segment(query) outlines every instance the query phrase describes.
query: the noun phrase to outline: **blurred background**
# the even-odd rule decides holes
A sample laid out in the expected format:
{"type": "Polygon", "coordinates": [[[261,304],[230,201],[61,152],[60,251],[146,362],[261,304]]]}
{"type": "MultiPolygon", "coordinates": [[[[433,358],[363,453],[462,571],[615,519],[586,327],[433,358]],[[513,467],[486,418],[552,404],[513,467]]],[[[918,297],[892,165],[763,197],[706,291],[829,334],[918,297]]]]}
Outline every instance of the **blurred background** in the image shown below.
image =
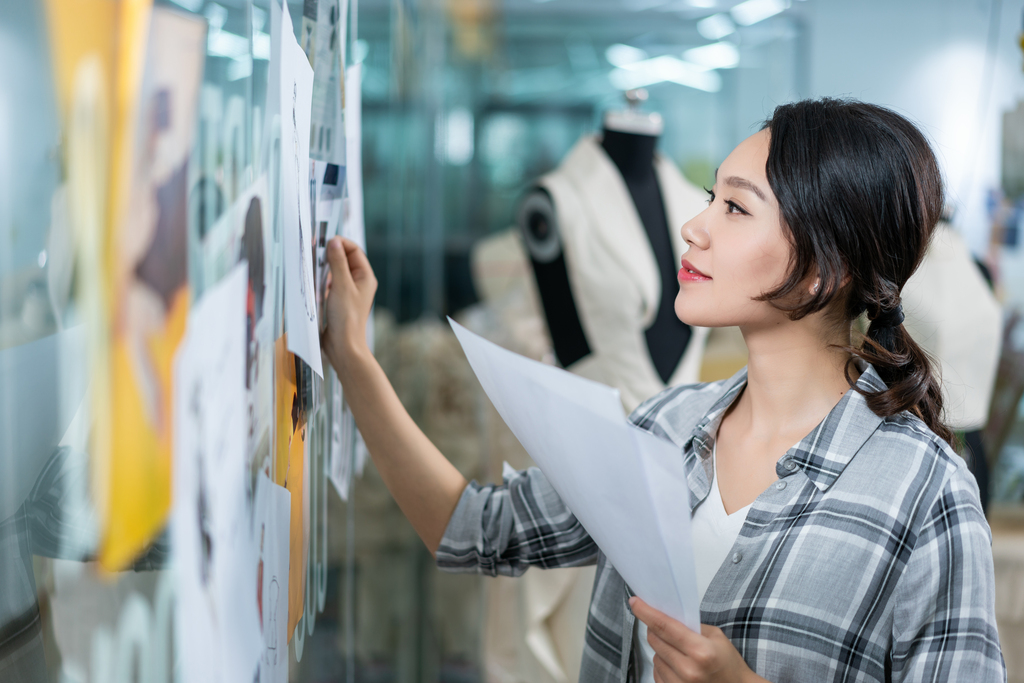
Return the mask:
{"type": "MultiPolygon", "coordinates": [[[[1024,0],[453,0],[359,0],[346,41],[347,64],[362,64],[362,166],[366,248],[380,282],[375,317],[376,353],[414,419],[469,478],[500,482],[503,461],[520,468],[530,461],[487,402],[443,319],[446,314],[518,352],[555,363],[527,262],[501,246],[516,240],[518,209],[536,179],[556,168],[582,137],[600,132],[605,112],[626,108],[625,91],[645,88],[644,112],[659,112],[665,125],[657,148],[693,186],[710,185],[719,162],[784,102],[819,96],[851,97],[892,107],[920,124],[938,153],[947,185],[948,219],[966,254],[988,280],[999,311],[998,360],[983,424],[970,425],[983,444],[996,562],[1000,634],[1012,681],[1024,681],[1024,331],[1019,322],[1024,306],[1024,0]]],[[[0,517],[7,518],[0,564],[0,623],[37,605],[36,638],[28,650],[0,627],[0,661],[34,653],[43,664],[12,680],[98,682],[97,671],[117,671],[115,681],[167,680],[175,675],[173,640],[159,621],[171,555],[158,542],[127,571],[110,574],[96,568],[96,503],[86,472],[90,418],[79,410],[91,374],[81,340],[64,338],[44,348],[37,344],[85,320],[82,272],[73,273],[59,191],[68,173],[44,1],[0,0],[0,309],[0,517]],[[21,436],[29,407],[32,418],[62,432],[60,474],[47,479],[52,453],[27,453],[21,436]],[[60,526],[59,550],[35,542],[38,526],[60,526]],[[146,636],[130,637],[141,612],[154,622],[146,636]]],[[[326,538],[324,599],[300,627],[306,634],[290,646],[290,681],[484,682],[573,681],[579,664],[573,618],[530,602],[531,590],[512,580],[441,574],[368,463],[345,502],[327,485],[326,515],[314,522],[326,538]]],[[[189,281],[196,298],[214,283],[200,266],[206,232],[270,165],[264,130],[270,59],[270,0],[159,0],[156,4],[206,21],[206,47],[188,175],[189,281]]],[[[725,378],[744,364],[743,340],[727,329],[708,338],[700,378],[725,378]]],[[[568,613],[579,614],[590,592],[565,585],[545,588],[568,613]]],[[[286,2],[297,33],[310,0],[286,2]]],[[[955,332],[966,318],[953,310],[943,323],[955,332]]]]}

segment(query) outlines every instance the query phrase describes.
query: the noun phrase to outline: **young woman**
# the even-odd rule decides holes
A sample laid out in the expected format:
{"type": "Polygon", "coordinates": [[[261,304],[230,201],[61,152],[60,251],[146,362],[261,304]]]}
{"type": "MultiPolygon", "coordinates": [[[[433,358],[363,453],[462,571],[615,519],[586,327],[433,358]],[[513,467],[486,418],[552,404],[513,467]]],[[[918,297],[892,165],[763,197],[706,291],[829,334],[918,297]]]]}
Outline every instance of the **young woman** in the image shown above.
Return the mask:
{"type": "Polygon", "coordinates": [[[920,262],[943,205],[942,183],[934,155],[918,129],[893,111],[864,103],[826,99],[780,106],[762,130],[742,142],[719,167],[707,209],[681,228],[689,247],[681,266],[676,311],[681,320],[696,326],[739,326],[749,349],[749,366],[727,381],[669,389],[640,406],[630,417],[636,424],[678,444],[688,470],[694,534],[703,627],[697,634],[636,598],[536,468],[506,478],[502,487],[468,483],[414,425],[365,345],[365,328],[377,282],[363,253],[348,241],[335,240],[328,246],[332,275],[324,349],[339,375],[375,464],[404,512],[443,569],[514,575],[533,567],[598,564],[587,629],[580,681],[949,681],[1002,681],[1006,677],[995,624],[991,538],[972,476],[950,445],[951,434],[941,421],[941,393],[928,359],[901,325],[900,290],[920,262]],[[851,344],[852,321],[864,312],[870,322],[865,340],[851,344]]]}

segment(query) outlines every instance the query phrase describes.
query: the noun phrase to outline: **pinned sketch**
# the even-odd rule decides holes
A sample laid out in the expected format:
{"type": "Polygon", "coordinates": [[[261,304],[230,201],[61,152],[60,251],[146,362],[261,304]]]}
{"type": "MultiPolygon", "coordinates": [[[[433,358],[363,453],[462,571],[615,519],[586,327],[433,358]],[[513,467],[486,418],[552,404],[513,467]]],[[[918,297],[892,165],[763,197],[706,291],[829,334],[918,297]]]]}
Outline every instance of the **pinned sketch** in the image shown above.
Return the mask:
{"type": "Polygon", "coordinates": [[[257,586],[263,645],[260,663],[260,683],[288,683],[288,637],[287,633],[289,558],[289,536],[291,497],[288,490],[274,483],[261,471],[257,480],[254,509],[254,532],[259,551],[259,561],[257,567],[257,586]]]}
{"type": "Polygon", "coordinates": [[[273,365],[273,291],[271,285],[271,227],[268,217],[268,182],[265,174],[248,187],[205,235],[202,242],[202,280],[209,285],[217,282],[238,263],[244,261],[248,264],[247,294],[245,303],[246,326],[247,453],[251,462],[262,463],[270,451],[270,429],[272,421],[273,365]]]}
{"type": "Polygon", "coordinates": [[[101,448],[94,477],[104,519],[99,561],[109,570],[121,569],[140,553],[163,526],[171,504],[172,402],[172,359],[185,330],[190,300],[187,267],[187,196],[188,162],[194,136],[194,121],[205,56],[205,21],[161,8],[152,10],[147,53],[132,132],[133,148],[126,144],[120,154],[129,161],[122,170],[128,192],[112,201],[110,243],[110,374],[110,459],[101,448]]]}
{"type": "Polygon", "coordinates": [[[281,135],[281,206],[285,269],[285,311],[288,348],[308,363],[318,377],[323,375],[320,350],[313,263],[313,218],[310,199],[309,148],[310,110],[313,80],[313,72],[301,48],[295,40],[288,11],[281,11],[280,46],[274,55],[279,57],[279,84],[281,135]]]}
{"type": "Polygon", "coordinates": [[[219,682],[252,683],[258,671],[262,643],[257,600],[257,550],[253,540],[246,489],[249,473],[246,456],[245,365],[247,266],[242,263],[218,285],[206,293],[190,315],[188,333],[175,360],[175,445],[174,496],[171,531],[175,560],[177,642],[184,676],[190,683],[219,682]]]}

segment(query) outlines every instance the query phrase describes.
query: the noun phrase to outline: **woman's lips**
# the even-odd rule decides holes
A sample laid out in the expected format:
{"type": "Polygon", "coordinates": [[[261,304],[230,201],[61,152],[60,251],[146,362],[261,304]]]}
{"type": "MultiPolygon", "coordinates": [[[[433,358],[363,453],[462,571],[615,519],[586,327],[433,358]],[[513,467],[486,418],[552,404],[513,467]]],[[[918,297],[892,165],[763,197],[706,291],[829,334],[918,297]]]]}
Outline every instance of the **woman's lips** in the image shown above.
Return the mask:
{"type": "Polygon", "coordinates": [[[678,280],[681,281],[696,282],[709,281],[713,279],[698,270],[690,263],[684,259],[681,263],[681,268],[678,273],[678,280]]]}

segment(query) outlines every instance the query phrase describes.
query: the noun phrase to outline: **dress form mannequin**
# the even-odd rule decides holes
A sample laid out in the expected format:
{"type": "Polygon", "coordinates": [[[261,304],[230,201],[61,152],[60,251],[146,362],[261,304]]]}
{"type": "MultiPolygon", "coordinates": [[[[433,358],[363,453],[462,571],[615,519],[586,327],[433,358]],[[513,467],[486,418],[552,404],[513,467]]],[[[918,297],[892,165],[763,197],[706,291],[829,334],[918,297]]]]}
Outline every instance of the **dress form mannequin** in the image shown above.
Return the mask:
{"type": "Polygon", "coordinates": [[[669,232],[673,227],[668,225],[664,203],[655,168],[655,150],[660,132],[660,117],[652,120],[652,115],[641,114],[634,108],[646,98],[646,91],[627,91],[626,97],[632,107],[630,112],[611,113],[605,117],[601,146],[618,169],[625,182],[656,257],[661,281],[661,300],[657,315],[652,325],[645,330],[645,336],[652,360],[662,381],[667,383],[681,359],[691,336],[690,327],[678,319],[674,311],[674,299],[678,290],[677,279],[678,263],[674,257],[669,232]]]}
{"type": "Polygon", "coordinates": [[[556,358],[566,369],[619,388],[627,410],[668,385],[697,381],[705,330],[694,340],[694,330],[677,319],[674,312],[679,257],[685,249],[677,227],[701,210],[703,199],[698,189],[687,182],[670,162],[655,153],[662,125],[660,115],[639,112],[638,105],[647,97],[644,91],[628,92],[629,110],[607,113],[600,138],[587,137],[581,140],[556,170],[539,179],[520,207],[518,223],[531,261],[556,358]]]}

